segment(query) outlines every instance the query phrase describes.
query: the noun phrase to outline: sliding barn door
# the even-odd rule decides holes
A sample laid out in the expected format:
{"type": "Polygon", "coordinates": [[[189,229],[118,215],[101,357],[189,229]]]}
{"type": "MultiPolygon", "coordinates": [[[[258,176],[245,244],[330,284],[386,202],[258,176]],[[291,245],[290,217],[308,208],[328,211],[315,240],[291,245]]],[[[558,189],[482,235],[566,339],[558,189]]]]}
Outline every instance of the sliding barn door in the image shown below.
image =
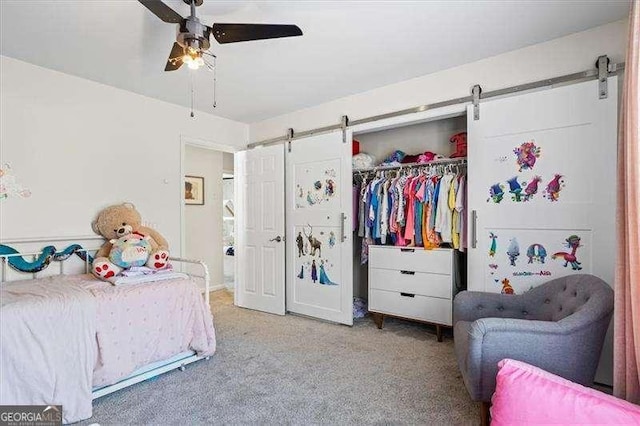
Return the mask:
{"type": "Polygon", "coordinates": [[[285,229],[284,218],[284,150],[283,145],[263,147],[237,153],[235,162],[236,172],[236,252],[237,276],[236,305],[243,307],[283,315],[285,311],[285,252],[284,233],[285,229]]]}
{"type": "Polygon", "coordinates": [[[468,112],[469,164],[469,211],[476,216],[475,225],[476,245],[470,240],[469,263],[469,290],[523,293],[545,281],[565,275],[591,273],[600,277],[613,286],[614,275],[617,112],[617,78],[609,78],[609,98],[599,100],[597,80],[480,103],[480,120],[474,120],[472,105],[468,112]]]}
{"type": "MultiPolygon", "coordinates": [[[[613,286],[615,258],[616,149],[617,133],[617,77],[608,79],[609,93],[607,99],[598,99],[598,81],[586,82],[479,103],[479,120],[474,120],[473,105],[468,109],[468,190],[471,232],[469,237],[468,290],[522,294],[546,281],[567,275],[594,274],[613,286]]],[[[609,366],[602,367],[598,378],[604,382],[610,381],[610,348],[605,347],[602,359],[609,366]]]]}
{"type": "Polygon", "coordinates": [[[287,311],[345,324],[352,325],[352,299],[353,295],[351,213],[352,198],[351,177],[351,139],[344,143],[341,130],[297,140],[291,144],[291,150],[287,155],[286,195],[287,213],[287,311]]]}

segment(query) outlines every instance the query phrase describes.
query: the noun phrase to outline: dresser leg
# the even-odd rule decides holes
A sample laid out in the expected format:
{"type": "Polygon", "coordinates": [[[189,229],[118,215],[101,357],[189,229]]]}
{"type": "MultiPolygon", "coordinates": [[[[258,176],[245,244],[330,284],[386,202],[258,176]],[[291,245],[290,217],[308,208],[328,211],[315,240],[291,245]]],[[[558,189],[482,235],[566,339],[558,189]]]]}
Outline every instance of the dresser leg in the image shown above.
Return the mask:
{"type": "Polygon", "coordinates": [[[436,329],[437,339],[438,342],[442,342],[443,341],[442,332],[442,328],[440,325],[436,325],[436,329]]]}
{"type": "Polygon", "coordinates": [[[372,314],[374,322],[379,330],[383,328],[384,318],[384,314],[378,313],[374,313],[372,314]]]}

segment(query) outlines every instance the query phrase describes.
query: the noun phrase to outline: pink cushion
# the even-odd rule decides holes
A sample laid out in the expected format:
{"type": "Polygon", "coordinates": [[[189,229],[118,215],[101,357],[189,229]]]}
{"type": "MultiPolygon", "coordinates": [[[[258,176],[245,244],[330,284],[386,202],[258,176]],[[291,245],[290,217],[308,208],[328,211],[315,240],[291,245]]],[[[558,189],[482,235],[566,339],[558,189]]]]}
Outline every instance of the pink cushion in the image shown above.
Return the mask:
{"type": "Polygon", "coordinates": [[[631,403],[580,385],[525,363],[509,359],[504,359],[498,363],[499,369],[496,380],[496,390],[492,398],[491,421],[492,426],[546,424],[562,425],[575,424],[597,424],[640,425],[640,407],[631,403]]]}

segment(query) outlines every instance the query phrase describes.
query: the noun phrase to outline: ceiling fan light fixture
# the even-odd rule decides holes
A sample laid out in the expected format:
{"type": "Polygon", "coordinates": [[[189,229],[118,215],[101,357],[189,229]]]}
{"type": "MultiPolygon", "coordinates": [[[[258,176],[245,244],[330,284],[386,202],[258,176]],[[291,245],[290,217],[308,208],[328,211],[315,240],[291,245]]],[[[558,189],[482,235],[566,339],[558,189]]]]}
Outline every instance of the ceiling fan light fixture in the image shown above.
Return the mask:
{"type": "MultiPolygon", "coordinates": [[[[186,18],[175,11],[161,0],[137,0],[145,7],[164,22],[178,25],[178,32],[165,67],[165,71],[176,71],[185,63],[190,70],[197,70],[203,67],[213,73],[213,107],[216,108],[216,55],[208,51],[210,47],[210,37],[213,33],[215,39],[221,44],[299,36],[303,35],[301,29],[295,25],[262,24],[224,23],[215,23],[211,26],[203,24],[196,15],[196,7],[202,5],[204,0],[183,0],[190,8],[190,15],[186,18]],[[213,59],[208,61],[203,58],[203,53],[213,59]]],[[[191,97],[191,117],[193,117],[194,91],[193,87],[194,73],[190,73],[191,97]]]]}

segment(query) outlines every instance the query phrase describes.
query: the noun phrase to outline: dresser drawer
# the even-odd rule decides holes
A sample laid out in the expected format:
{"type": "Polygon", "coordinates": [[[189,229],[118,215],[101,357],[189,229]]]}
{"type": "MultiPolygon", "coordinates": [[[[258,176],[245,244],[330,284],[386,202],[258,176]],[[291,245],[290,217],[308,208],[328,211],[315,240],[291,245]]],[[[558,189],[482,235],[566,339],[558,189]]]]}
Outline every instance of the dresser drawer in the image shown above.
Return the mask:
{"type": "Polygon", "coordinates": [[[382,247],[374,246],[370,246],[369,257],[370,265],[376,268],[400,270],[451,275],[452,271],[452,250],[426,250],[420,247],[414,248],[382,247]]]}
{"type": "Polygon", "coordinates": [[[374,289],[369,289],[369,310],[375,312],[384,313],[401,317],[426,321],[449,326],[452,326],[452,304],[451,300],[430,297],[418,295],[411,297],[407,297],[398,292],[374,289]]]}
{"type": "Polygon", "coordinates": [[[429,273],[397,270],[373,268],[369,268],[369,287],[373,289],[410,293],[419,295],[436,297],[451,300],[452,296],[452,278],[448,275],[433,274],[429,273]]]}

